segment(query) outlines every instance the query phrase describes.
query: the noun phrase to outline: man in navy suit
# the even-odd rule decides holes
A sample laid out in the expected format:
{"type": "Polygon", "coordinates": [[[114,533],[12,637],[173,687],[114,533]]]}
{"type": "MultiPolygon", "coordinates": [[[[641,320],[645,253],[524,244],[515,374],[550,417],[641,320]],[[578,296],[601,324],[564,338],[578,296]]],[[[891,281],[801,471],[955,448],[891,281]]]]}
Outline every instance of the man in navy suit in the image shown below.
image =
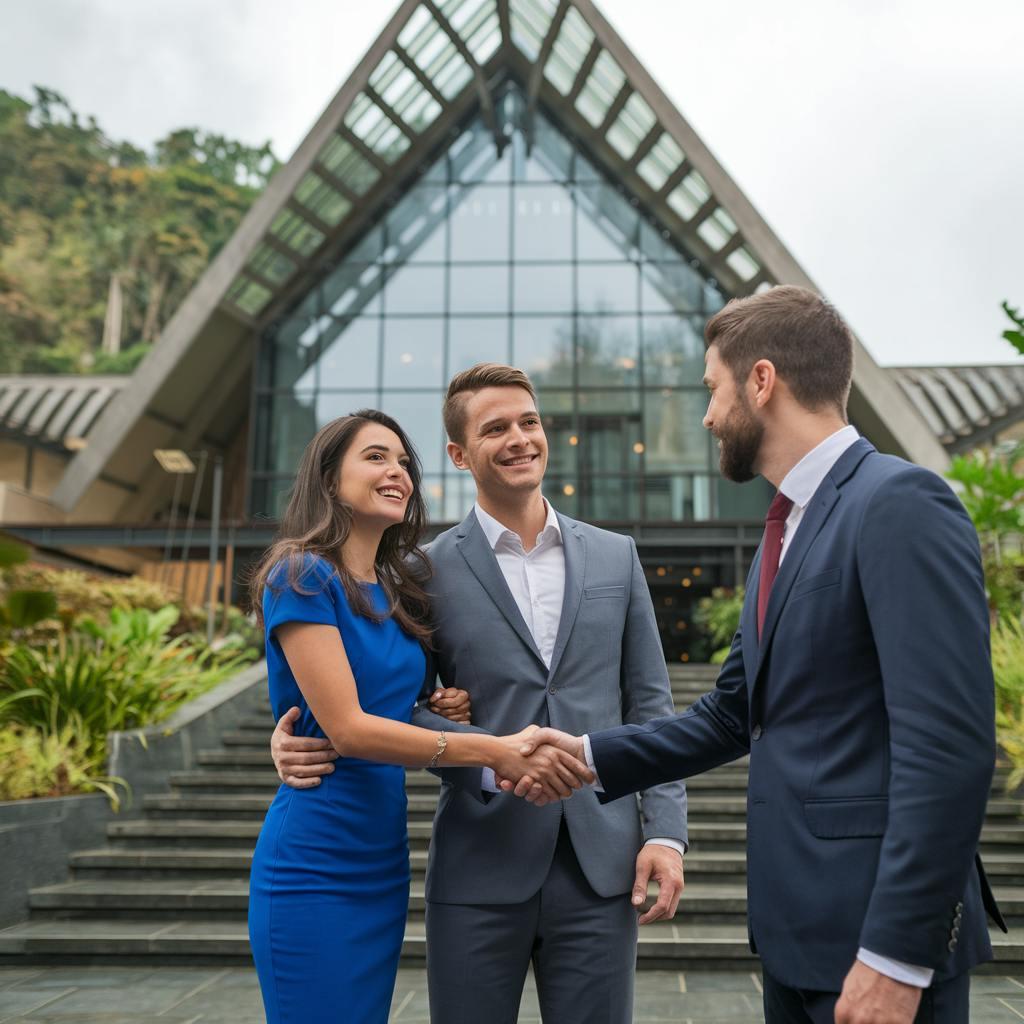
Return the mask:
{"type": "MultiPolygon", "coordinates": [[[[720,442],[722,473],[743,482],[760,474],[778,488],[748,580],[741,622],[715,688],[680,715],[573,737],[545,728],[529,744],[556,743],[589,759],[606,801],[750,754],[748,805],[748,926],[751,945],[763,959],[765,1019],[773,1022],[967,1022],[970,967],[992,958],[985,911],[1003,926],[976,853],[995,757],[988,611],[976,534],[958,498],[936,474],[876,450],[847,423],[846,406],[852,375],[853,336],[835,310],[812,291],[786,286],[730,303],[706,324],[706,384],[712,397],[703,423],[720,442]]],[[[501,783],[537,801],[527,779],[501,783]]]]}

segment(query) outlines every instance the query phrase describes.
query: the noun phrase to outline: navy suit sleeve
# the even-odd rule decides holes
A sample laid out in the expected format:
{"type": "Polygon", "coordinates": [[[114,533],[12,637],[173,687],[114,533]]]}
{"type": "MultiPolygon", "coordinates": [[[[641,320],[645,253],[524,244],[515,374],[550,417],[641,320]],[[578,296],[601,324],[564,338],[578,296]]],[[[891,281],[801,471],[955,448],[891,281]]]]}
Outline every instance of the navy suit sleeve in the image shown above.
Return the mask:
{"type": "Polygon", "coordinates": [[[590,741],[596,769],[603,788],[602,802],[657,785],[695,775],[749,753],[749,723],[746,681],[743,661],[741,632],[737,631],[714,689],[700,698],[688,709],[680,714],[656,719],[641,725],[626,725],[590,734],[590,741]]]}
{"type": "MultiPolygon", "coordinates": [[[[436,688],[438,671],[436,657],[431,651],[427,651],[427,662],[424,680],[419,699],[413,710],[411,722],[415,726],[436,731],[487,733],[484,729],[470,725],[452,722],[429,709],[429,698],[436,688]]],[[[432,768],[430,772],[446,782],[464,790],[482,803],[488,803],[495,794],[483,791],[481,787],[481,768],[477,767],[432,768]]]]}
{"type": "Polygon", "coordinates": [[[861,933],[861,945],[875,953],[922,966],[941,968],[947,960],[951,923],[973,867],[994,766],[994,691],[989,651],[989,619],[977,535],[959,500],[942,479],[915,466],[882,482],[866,506],[857,538],[857,562],[865,605],[877,652],[888,720],[890,764],[888,818],[874,886],[861,933]]]}

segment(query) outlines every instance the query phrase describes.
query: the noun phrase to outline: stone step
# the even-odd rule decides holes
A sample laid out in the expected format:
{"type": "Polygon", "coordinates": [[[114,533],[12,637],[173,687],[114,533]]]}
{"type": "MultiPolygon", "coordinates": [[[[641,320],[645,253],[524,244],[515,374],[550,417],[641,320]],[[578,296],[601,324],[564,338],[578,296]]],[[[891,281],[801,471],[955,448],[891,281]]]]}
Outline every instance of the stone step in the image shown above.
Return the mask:
{"type": "MultiPolygon", "coordinates": [[[[247,931],[244,921],[191,919],[173,922],[159,918],[143,921],[109,918],[80,920],[38,919],[0,931],[0,964],[99,963],[172,965],[215,964],[220,966],[251,965],[247,931]]],[[[748,947],[745,925],[739,924],[710,924],[692,925],[670,922],[648,925],[641,934],[638,962],[642,970],[670,963],[674,969],[757,965],[748,947]]],[[[425,955],[425,937],[421,920],[408,921],[402,952],[403,963],[422,965],[425,955]]]]}
{"type": "MultiPolygon", "coordinates": [[[[168,817],[197,819],[204,818],[262,820],[271,801],[273,794],[247,793],[215,794],[192,792],[145,797],[143,805],[147,817],[154,820],[168,817]]],[[[746,821],[746,796],[721,797],[692,794],[687,797],[690,822],[707,823],[722,821],[746,821]]],[[[431,816],[436,805],[438,788],[435,783],[431,789],[409,785],[407,789],[411,813],[416,814],[428,808],[431,816]]]]}
{"type": "MultiPolygon", "coordinates": [[[[75,880],[104,878],[147,879],[214,879],[247,877],[252,860],[252,847],[240,845],[233,847],[209,846],[173,846],[169,845],[112,846],[77,852],[71,855],[70,863],[75,880]]],[[[712,882],[716,884],[745,885],[745,854],[740,850],[698,852],[692,849],[686,859],[686,877],[691,883],[712,882]]],[[[422,879],[426,868],[427,853],[425,848],[418,846],[411,849],[410,863],[414,879],[422,879]]]]}
{"type": "MultiPolygon", "coordinates": [[[[32,920],[0,931],[0,962],[6,965],[96,963],[175,965],[182,966],[196,964],[227,966],[251,964],[246,923],[239,921],[193,919],[171,922],[160,918],[142,921],[107,918],[91,920],[32,920]]],[[[748,949],[746,928],[741,924],[723,924],[659,922],[642,929],[638,946],[638,969],[756,968],[756,959],[748,949]]],[[[986,973],[1019,974],[1024,965],[1024,932],[1015,928],[1009,935],[993,934],[997,961],[983,969],[986,973]]],[[[403,963],[421,965],[425,955],[425,938],[422,921],[408,921],[402,952],[403,963]]]]}
{"type": "MultiPolygon", "coordinates": [[[[243,879],[204,880],[173,879],[159,880],[120,880],[95,879],[74,881],[35,889],[28,894],[33,916],[62,917],[112,917],[138,919],[153,917],[204,917],[210,919],[237,919],[246,915],[248,906],[248,881],[243,879]]],[[[744,923],[746,911],[746,891],[744,886],[687,884],[681,911],[688,921],[698,917],[707,923],[744,923]]],[[[424,886],[420,879],[410,886],[410,917],[422,915],[425,908],[424,886]]],[[[651,895],[656,895],[656,886],[651,884],[651,895]]]]}

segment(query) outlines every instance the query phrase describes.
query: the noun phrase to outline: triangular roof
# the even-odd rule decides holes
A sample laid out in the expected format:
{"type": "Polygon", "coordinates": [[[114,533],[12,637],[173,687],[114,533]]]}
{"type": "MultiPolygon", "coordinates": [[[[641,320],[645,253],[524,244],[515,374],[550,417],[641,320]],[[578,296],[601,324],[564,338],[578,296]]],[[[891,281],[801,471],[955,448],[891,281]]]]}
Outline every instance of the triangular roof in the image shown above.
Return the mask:
{"type": "MultiPolygon", "coordinates": [[[[143,518],[147,494],[159,479],[150,450],[224,441],[232,431],[224,416],[225,403],[245,401],[253,331],[275,316],[328,259],[359,236],[388,200],[418,176],[430,156],[449,141],[452,130],[474,112],[482,114],[500,147],[504,143],[492,96],[494,87],[509,75],[518,82],[532,108],[541,108],[561,128],[582,142],[593,156],[730,295],[744,295],[765,284],[815,285],[600,12],[587,0],[405,0],[286,165],[281,168],[166,327],[162,339],[92,430],[88,447],[74,456],[52,497],[64,509],[71,510],[102,472],[135,488],[118,518],[143,518]]],[[[878,445],[938,470],[949,461],[941,443],[906,395],[857,342],[851,416],[878,445]]]]}

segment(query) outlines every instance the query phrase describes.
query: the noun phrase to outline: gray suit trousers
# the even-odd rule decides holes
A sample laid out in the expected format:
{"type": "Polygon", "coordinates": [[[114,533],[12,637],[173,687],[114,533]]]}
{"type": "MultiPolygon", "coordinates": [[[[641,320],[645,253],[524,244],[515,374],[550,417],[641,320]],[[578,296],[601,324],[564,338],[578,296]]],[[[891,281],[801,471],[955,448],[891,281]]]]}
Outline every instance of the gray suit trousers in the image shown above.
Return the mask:
{"type": "MultiPolygon", "coordinates": [[[[550,869],[540,891],[523,903],[483,905],[427,902],[427,963],[432,1024],[514,1024],[517,1018],[528,967],[533,966],[544,1024],[629,1024],[632,1020],[638,913],[630,904],[630,893],[605,898],[595,894],[580,868],[563,819],[550,869]]],[[[493,864],[494,885],[500,888],[502,864],[493,864]]]]}

